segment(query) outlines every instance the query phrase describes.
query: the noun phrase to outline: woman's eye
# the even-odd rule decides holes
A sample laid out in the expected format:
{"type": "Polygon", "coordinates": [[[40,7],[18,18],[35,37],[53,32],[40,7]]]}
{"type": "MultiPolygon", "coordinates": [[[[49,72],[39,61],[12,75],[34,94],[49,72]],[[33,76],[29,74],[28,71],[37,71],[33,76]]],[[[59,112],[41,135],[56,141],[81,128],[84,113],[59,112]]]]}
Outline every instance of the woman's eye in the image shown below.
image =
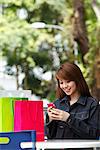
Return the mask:
{"type": "Polygon", "coordinates": [[[71,80],[67,80],[63,81],[59,81],[59,84],[69,83],[70,81],[71,80]]]}
{"type": "Polygon", "coordinates": [[[63,84],[63,82],[60,82],[60,84],[63,84]]]}
{"type": "Polygon", "coordinates": [[[71,81],[69,80],[65,81],[68,83],[71,81]]]}

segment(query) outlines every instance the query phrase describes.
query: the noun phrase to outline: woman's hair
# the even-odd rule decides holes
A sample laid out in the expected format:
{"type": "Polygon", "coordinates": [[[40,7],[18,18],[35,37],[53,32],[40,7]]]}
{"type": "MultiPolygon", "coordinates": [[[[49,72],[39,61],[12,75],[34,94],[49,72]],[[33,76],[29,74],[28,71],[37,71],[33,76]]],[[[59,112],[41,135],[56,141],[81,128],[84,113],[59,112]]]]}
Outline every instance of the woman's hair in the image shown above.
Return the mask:
{"type": "Polygon", "coordinates": [[[83,96],[91,96],[91,94],[90,94],[88,86],[79,67],[76,65],[76,64],[67,62],[61,65],[61,66],[56,73],[56,77],[58,84],[57,91],[56,89],[56,94],[57,98],[63,98],[66,94],[60,87],[59,80],[63,79],[65,80],[74,81],[76,84],[78,90],[82,97],[83,96]]]}

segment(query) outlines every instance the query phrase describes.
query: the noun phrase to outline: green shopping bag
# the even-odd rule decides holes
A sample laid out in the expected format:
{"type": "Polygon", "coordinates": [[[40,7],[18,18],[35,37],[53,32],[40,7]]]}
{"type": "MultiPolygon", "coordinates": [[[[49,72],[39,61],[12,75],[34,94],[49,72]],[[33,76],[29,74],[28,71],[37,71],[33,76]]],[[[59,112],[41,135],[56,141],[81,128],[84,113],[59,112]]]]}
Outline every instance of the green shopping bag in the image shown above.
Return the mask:
{"type": "Polygon", "coordinates": [[[0,98],[0,132],[13,131],[13,112],[12,101],[8,98],[0,98]]]}
{"type": "Polygon", "coordinates": [[[0,98],[0,132],[10,132],[14,130],[14,104],[15,100],[28,100],[28,98],[13,97],[4,97],[0,98]]]}

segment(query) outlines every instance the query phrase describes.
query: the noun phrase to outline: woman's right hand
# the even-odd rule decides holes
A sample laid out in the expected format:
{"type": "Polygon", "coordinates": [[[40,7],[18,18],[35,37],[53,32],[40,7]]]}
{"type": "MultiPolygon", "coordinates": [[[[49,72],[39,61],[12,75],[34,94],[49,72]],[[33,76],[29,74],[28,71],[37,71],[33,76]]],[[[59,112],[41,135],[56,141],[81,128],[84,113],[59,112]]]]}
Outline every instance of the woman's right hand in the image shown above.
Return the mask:
{"type": "Polygon", "coordinates": [[[52,116],[52,111],[51,113],[52,106],[51,106],[47,108],[47,111],[49,118],[50,123],[53,119],[52,116]]]}
{"type": "Polygon", "coordinates": [[[55,108],[54,109],[52,106],[48,107],[47,112],[48,112],[49,120],[49,121],[56,120],[65,121],[66,122],[70,115],[68,112],[55,108]]]}
{"type": "Polygon", "coordinates": [[[47,111],[49,118],[50,123],[52,120],[56,120],[56,118],[57,114],[55,110],[57,109],[52,106],[51,106],[49,107],[48,107],[47,111]]]}

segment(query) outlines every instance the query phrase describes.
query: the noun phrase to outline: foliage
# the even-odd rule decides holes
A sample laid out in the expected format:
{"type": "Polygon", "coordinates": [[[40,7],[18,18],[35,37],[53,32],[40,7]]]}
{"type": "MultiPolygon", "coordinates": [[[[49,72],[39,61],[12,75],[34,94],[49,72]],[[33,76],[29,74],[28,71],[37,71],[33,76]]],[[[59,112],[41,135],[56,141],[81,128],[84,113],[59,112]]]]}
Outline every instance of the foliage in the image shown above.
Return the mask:
{"type": "Polygon", "coordinates": [[[33,93],[41,97],[45,97],[52,100],[55,98],[55,81],[54,77],[55,71],[62,62],[69,61],[77,61],[79,64],[89,85],[91,86],[93,82],[93,74],[89,74],[93,69],[93,61],[96,51],[96,46],[98,45],[98,41],[96,38],[96,34],[98,26],[96,21],[96,17],[89,0],[85,0],[85,7],[86,12],[85,16],[88,33],[89,40],[90,44],[90,51],[85,57],[87,63],[86,65],[82,64],[81,55],[78,51],[78,46],[75,46],[75,44],[72,33],[72,21],[73,5],[73,1],[59,0],[18,0],[0,0],[1,11],[0,18],[0,47],[1,51],[0,54],[6,58],[7,64],[5,72],[9,74],[14,75],[18,77],[18,73],[19,74],[23,73],[25,77],[24,77],[21,86],[19,83],[18,88],[31,89],[33,93]],[[52,28],[43,28],[35,29],[37,28],[32,28],[31,24],[35,22],[40,22],[45,23],[51,25],[55,25],[62,26],[64,30],[60,30],[52,28]],[[42,75],[51,70],[51,79],[50,81],[42,79],[42,75]],[[34,70],[37,66],[42,71],[41,78],[37,76],[34,70]],[[15,67],[15,70],[12,68],[15,67]],[[74,53],[77,52],[77,54],[74,53]]]}

